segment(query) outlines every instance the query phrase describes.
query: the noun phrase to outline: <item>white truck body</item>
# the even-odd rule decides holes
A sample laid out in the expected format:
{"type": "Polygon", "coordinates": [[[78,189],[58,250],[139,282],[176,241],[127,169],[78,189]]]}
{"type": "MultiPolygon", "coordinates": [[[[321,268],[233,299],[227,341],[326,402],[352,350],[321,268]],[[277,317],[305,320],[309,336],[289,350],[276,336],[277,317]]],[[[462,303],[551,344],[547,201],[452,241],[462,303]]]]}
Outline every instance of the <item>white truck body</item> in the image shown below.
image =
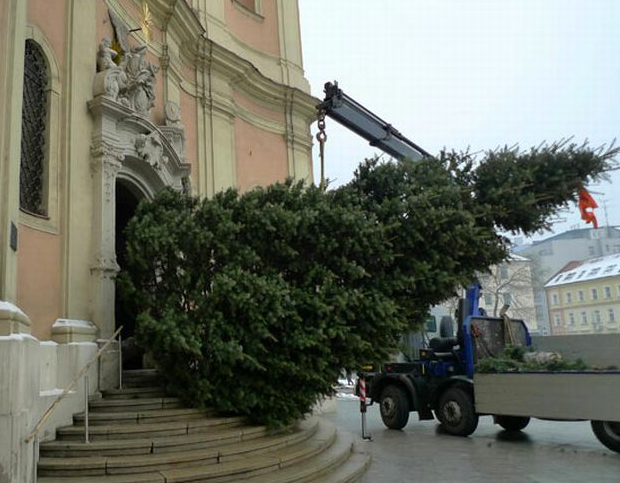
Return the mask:
{"type": "Polygon", "coordinates": [[[620,422],[620,372],[616,371],[601,372],[597,371],[584,372],[539,372],[517,373],[496,373],[474,374],[474,390],[476,413],[485,414],[534,417],[545,419],[572,420],[592,420],[620,422]]]}

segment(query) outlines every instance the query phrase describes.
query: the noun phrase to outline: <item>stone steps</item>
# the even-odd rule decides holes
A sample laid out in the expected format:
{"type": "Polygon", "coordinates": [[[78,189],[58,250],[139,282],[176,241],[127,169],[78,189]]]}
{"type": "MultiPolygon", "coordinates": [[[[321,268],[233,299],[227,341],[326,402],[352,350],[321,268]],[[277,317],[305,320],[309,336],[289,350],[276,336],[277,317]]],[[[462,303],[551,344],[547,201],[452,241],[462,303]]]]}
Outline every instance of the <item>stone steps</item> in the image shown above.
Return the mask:
{"type": "Polygon", "coordinates": [[[95,398],[89,401],[89,410],[93,412],[116,412],[139,411],[183,408],[184,406],[180,399],[169,397],[157,397],[153,398],[139,397],[140,398],[122,399],[95,398]]]}
{"type": "MultiPolygon", "coordinates": [[[[209,410],[189,408],[175,408],[171,409],[155,409],[139,411],[95,412],[89,410],[89,424],[92,426],[126,424],[148,424],[181,421],[185,421],[213,416],[215,414],[213,410],[209,410]]],[[[85,416],[83,412],[74,414],[73,419],[74,425],[79,426],[84,425],[85,416]]]]}
{"type": "Polygon", "coordinates": [[[155,369],[141,369],[139,370],[133,370],[123,371],[123,388],[141,388],[159,386],[160,384],[160,379],[155,369]]]}
{"type": "MultiPolygon", "coordinates": [[[[210,431],[216,429],[236,427],[241,425],[247,420],[242,417],[205,417],[201,418],[192,416],[178,421],[168,422],[130,424],[126,422],[122,422],[115,424],[89,426],[89,434],[92,441],[105,439],[109,440],[128,439],[151,437],[175,436],[210,431]]],[[[62,427],[57,430],[57,439],[66,440],[80,441],[84,439],[84,425],[75,425],[70,427],[62,427]]],[[[89,420],[92,425],[92,420],[89,416],[89,420]]]]}
{"type": "Polygon", "coordinates": [[[57,429],[57,440],[41,444],[38,471],[41,483],[131,483],[222,482],[283,483],[320,481],[324,483],[345,483],[353,481],[363,473],[369,462],[369,456],[357,450],[352,436],[340,432],[331,424],[312,417],[280,431],[272,431],[263,426],[248,426],[244,417],[218,415],[212,410],[182,408],[179,399],[163,396],[154,371],[125,371],[124,389],[105,391],[102,398],[93,398],[89,404],[89,444],[84,443],[84,414],[74,414],[74,425],[57,429]]]}
{"type": "Polygon", "coordinates": [[[114,389],[102,391],[102,395],[105,400],[126,400],[144,398],[151,398],[164,397],[165,395],[164,388],[154,386],[152,387],[138,387],[132,388],[114,389]]]}
{"type": "MultiPolygon", "coordinates": [[[[108,456],[134,454],[146,454],[190,450],[248,441],[270,434],[266,427],[248,427],[240,426],[232,429],[215,430],[199,433],[160,437],[149,437],[130,439],[102,439],[91,441],[88,445],[82,441],[58,440],[40,444],[40,454],[44,457],[67,457],[108,456]]],[[[83,440],[83,430],[81,434],[83,440]]]]}
{"type": "Polygon", "coordinates": [[[329,443],[329,439],[336,435],[334,427],[318,428],[316,424],[307,426],[289,434],[279,434],[250,441],[188,451],[105,457],[104,456],[57,458],[39,458],[39,474],[43,476],[61,476],[69,477],[145,473],[179,468],[184,469],[233,461],[251,457],[281,448],[280,458],[293,461],[307,458],[315,454],[320,446],[315,442],[305,444],[310,437],[323,444],[329,443]]]}

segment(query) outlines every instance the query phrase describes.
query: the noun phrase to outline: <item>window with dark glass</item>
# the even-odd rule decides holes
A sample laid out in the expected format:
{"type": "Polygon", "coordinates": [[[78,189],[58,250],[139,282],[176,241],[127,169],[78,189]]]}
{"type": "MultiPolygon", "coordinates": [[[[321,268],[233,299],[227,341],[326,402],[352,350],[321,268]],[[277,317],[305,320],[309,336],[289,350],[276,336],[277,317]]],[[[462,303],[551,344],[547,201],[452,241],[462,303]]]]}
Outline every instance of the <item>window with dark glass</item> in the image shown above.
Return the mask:
{"type": "Polygon", "coordinates": [[[46,209],[43,197],[44,190],[45,162],[45,146],[48,111],[46,90],[48,82],[47,66],[43,52],[37,43],[28,38],[25,47],[22,118],[21,154],[20,165],[20,209],[38,215],[46,215],[46,209]]]}
{"type": "Polygon", "coordinates": [[[235,0],[236,2],[245,8],[251,11],[255,12],[256,10],[256,0],[235,0]]]}

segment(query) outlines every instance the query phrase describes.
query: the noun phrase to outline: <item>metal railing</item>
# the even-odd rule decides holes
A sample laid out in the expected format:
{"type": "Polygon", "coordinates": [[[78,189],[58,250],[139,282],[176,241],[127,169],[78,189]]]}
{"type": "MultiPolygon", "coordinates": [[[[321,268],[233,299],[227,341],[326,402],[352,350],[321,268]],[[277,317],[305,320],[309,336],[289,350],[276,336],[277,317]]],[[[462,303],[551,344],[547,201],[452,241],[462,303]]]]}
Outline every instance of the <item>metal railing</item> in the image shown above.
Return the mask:
{"type": "Polygon", "coordinates": [[[84,410],[85,418],[84,422],[85,428],[84,439],[86,444],[90,443],[89,432],[89,377],[86,372],[94,362],[98,361],[105,350],[118,336],[119,358],[119,389],[122,389],[122,341],[120,333],[123,327],[121,326],[116,331],[101,347],[97,352],[83,367],[62,392],[54,401],[44,413],[34,428],[28,435],[24,441],[28,444],[34,440],[33,449],[33,481],[36,483],[37,479],[37,465],[39,457],[39,440],[38,436],[43,426],[57,407],[62,399],[66,397],[81,378],[85,377],[84,390],[84,410]]]}

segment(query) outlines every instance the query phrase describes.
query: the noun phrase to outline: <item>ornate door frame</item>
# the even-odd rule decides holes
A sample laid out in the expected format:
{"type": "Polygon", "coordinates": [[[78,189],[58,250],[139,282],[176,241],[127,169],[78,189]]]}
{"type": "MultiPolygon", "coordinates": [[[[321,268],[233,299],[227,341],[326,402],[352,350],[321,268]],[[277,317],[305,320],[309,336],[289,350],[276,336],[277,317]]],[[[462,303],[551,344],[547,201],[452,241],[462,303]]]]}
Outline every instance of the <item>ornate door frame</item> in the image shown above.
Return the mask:
{"type": "Polygon", "coordinates": [[[105,38],[100,45],[98,64],[101,71],[95,75],[94,98],[87,104],[94,122],[90,161],[93,184],[93,236],[91,276],[93,321],[99,330],[99,338],[109,338],[115,330],[114,312],[115,292],[115,278],[119,270],[115,250],[115,222],[116,178],[128,181],[150,199],[159,191],[166,187],[188,192],[190,167],[184,156],[184,129],[179,120],[178,107],[173,102],[166,105],[166,122],[164,126],[157,126],[149,120],[149,113],[154,104],[154,87],[157,68],[145,59],[145,46],[132,47],[119,66],[107,61],[109,42],[105,38]]]}

